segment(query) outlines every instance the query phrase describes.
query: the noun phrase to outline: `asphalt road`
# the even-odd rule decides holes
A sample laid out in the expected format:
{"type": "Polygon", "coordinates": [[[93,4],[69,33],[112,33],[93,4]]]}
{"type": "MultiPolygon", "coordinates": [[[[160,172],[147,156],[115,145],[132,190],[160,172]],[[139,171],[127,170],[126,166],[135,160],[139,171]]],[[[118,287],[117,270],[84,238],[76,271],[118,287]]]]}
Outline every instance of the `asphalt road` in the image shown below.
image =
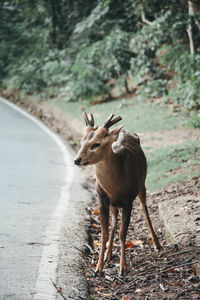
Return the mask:
{"type": "MultiPolygon", "coordinates": [[[[49,279],[54,279],[57,265],[57,260],[58,250],[56,244],[59,238],[59,232],[64,209],[64,201],[68,201],[67,198],[68,189],[73,178],[72,170],[68,171],[66,162],[68,153],[63,153],[63,145],[58,142],[47,132],[31,119],[6,104],[0,98],[0,299],[24,300],[33,299],[54,299],[53,291],[55,287],[48,291],[49,285],[53,286],[49,279]],[[48,296],[42,293],[45,287],[48,296]],[[45,277],[48,272],[48,283],[45,277]]],[[[72,166],[68,163],[69,170],[72,166]]]]}

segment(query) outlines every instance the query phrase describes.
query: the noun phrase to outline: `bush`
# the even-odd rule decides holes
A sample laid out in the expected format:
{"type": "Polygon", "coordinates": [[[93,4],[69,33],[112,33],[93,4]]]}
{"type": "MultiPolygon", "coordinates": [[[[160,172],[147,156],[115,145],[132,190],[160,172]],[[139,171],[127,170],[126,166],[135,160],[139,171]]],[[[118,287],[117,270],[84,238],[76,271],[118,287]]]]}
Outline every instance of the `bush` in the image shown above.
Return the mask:
{"type": "Polygon", "coordinates": [[[104,38],[104,39],[92,44],[92,45],[85,48],[78,53],[70,71],[69,79],[66,88],[62,90],[67,94],[67,100],[76,100],[81,97],[85,98],[94,96],[95,95],[104,94],[109,92],[110,88],[108,84],[109,79],[114,78],[120,78],[125,73],[128,68],[129,63],[131,54],[127,51],[128,41],[128,34],[124,32],[118,28],[114,28],[109,35],[104,38]]]}
{"type": "Polygon", "coordinates": [[[164,45],[159,51],[160,63],[164,65],[167,70],[174,72],[174,76],[173,80],[177,80],[177,83],[175,87],[170,89],[168,97],[169,99],[177,104],[181,105],[190,110],[193,109],[199,109],[200,107],[200,55],[198,51],[192,58],[188,53],[187,49],[178,45],[173,48],[168,45],[164,45]]]}

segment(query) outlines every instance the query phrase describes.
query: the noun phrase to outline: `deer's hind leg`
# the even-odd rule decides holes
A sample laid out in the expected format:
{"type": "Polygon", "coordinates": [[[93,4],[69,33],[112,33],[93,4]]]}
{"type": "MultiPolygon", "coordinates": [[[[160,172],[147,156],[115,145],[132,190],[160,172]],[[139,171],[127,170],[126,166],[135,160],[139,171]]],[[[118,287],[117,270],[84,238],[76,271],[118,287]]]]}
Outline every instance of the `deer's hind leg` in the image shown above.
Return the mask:
{"type": "Polygon", "coordinates": [[[125,255],[125,245],[128,228],[130,221],[131,212],[132,208],[132,202],[122,208],[122,215],[120,231],[120,237],[121,249],[120,266],[120,275],[124,275],[126,272],[127,271],[127,267],[125,255]]]}
{"type": "Polygon", "coordinates": [[[108,246],[106,253],[106,261],[110,262],[112,258],[112,254],[113,240],[117,225],[118,209],[118,208],[111,205],[110,204],[111,217],[110,215],[111,219],[111,224],[110,235],[109,239],[108,246]]]}
{"type": "Polygon", "coordinates": [[[152,240],[154,247],[156,250],[160,250],[161,248],[159,241],[156,234],[155,234],[149,215],[148,210],[146,204],[146,188],[144,187],[138,195],[140,200],[140,205],[142,210],[144,214],[145,220],[150,232],[152,240]]]}

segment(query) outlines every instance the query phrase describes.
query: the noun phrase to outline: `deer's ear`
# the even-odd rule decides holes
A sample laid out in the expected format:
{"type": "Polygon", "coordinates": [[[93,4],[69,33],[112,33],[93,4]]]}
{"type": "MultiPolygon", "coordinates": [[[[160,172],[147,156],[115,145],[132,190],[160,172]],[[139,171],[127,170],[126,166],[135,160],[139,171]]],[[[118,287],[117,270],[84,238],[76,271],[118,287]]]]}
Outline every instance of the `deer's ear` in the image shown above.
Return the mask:
{"type": "Polygon", "coordinates": [[[110,134],[113,138],[113,139],[117,140],[118,137],[121,129],[122,129],[123,125],[121,125],[115,128],[111,131],[110,130],[110,134]]]}

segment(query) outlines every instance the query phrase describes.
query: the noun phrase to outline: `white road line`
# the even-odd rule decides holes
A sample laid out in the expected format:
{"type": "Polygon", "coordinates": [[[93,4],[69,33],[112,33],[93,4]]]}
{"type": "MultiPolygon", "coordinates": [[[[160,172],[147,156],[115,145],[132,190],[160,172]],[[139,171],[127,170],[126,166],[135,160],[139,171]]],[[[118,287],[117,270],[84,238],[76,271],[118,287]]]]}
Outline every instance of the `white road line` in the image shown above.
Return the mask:
{"type": "Polygon", "coordinates": [[[32,121],[36,124],[56,142],[62,152],[65,164],[65,178],[64,183],[62,187],[60,197],[56,207],[52,215],[45,231],[45,236],[43,249],[39,267],[38,275],[35,288],[36,292],[33,297],[34,300],[55,300],[57,293],[55,288],[51,281],[56,282],[56,273],[58,265],[59,246],[58,241],[62,222],[66,209],[68,200],[70,202],[70,193],[69,191],[74,178],[74,171],[73,166],[71,161],[71,157],[64,143],[61,139],[39,120],[32,116],[15,105],[4,99],[5,98],[0,97],[0,102],[1,102],[11,107],[32,121]]]}

